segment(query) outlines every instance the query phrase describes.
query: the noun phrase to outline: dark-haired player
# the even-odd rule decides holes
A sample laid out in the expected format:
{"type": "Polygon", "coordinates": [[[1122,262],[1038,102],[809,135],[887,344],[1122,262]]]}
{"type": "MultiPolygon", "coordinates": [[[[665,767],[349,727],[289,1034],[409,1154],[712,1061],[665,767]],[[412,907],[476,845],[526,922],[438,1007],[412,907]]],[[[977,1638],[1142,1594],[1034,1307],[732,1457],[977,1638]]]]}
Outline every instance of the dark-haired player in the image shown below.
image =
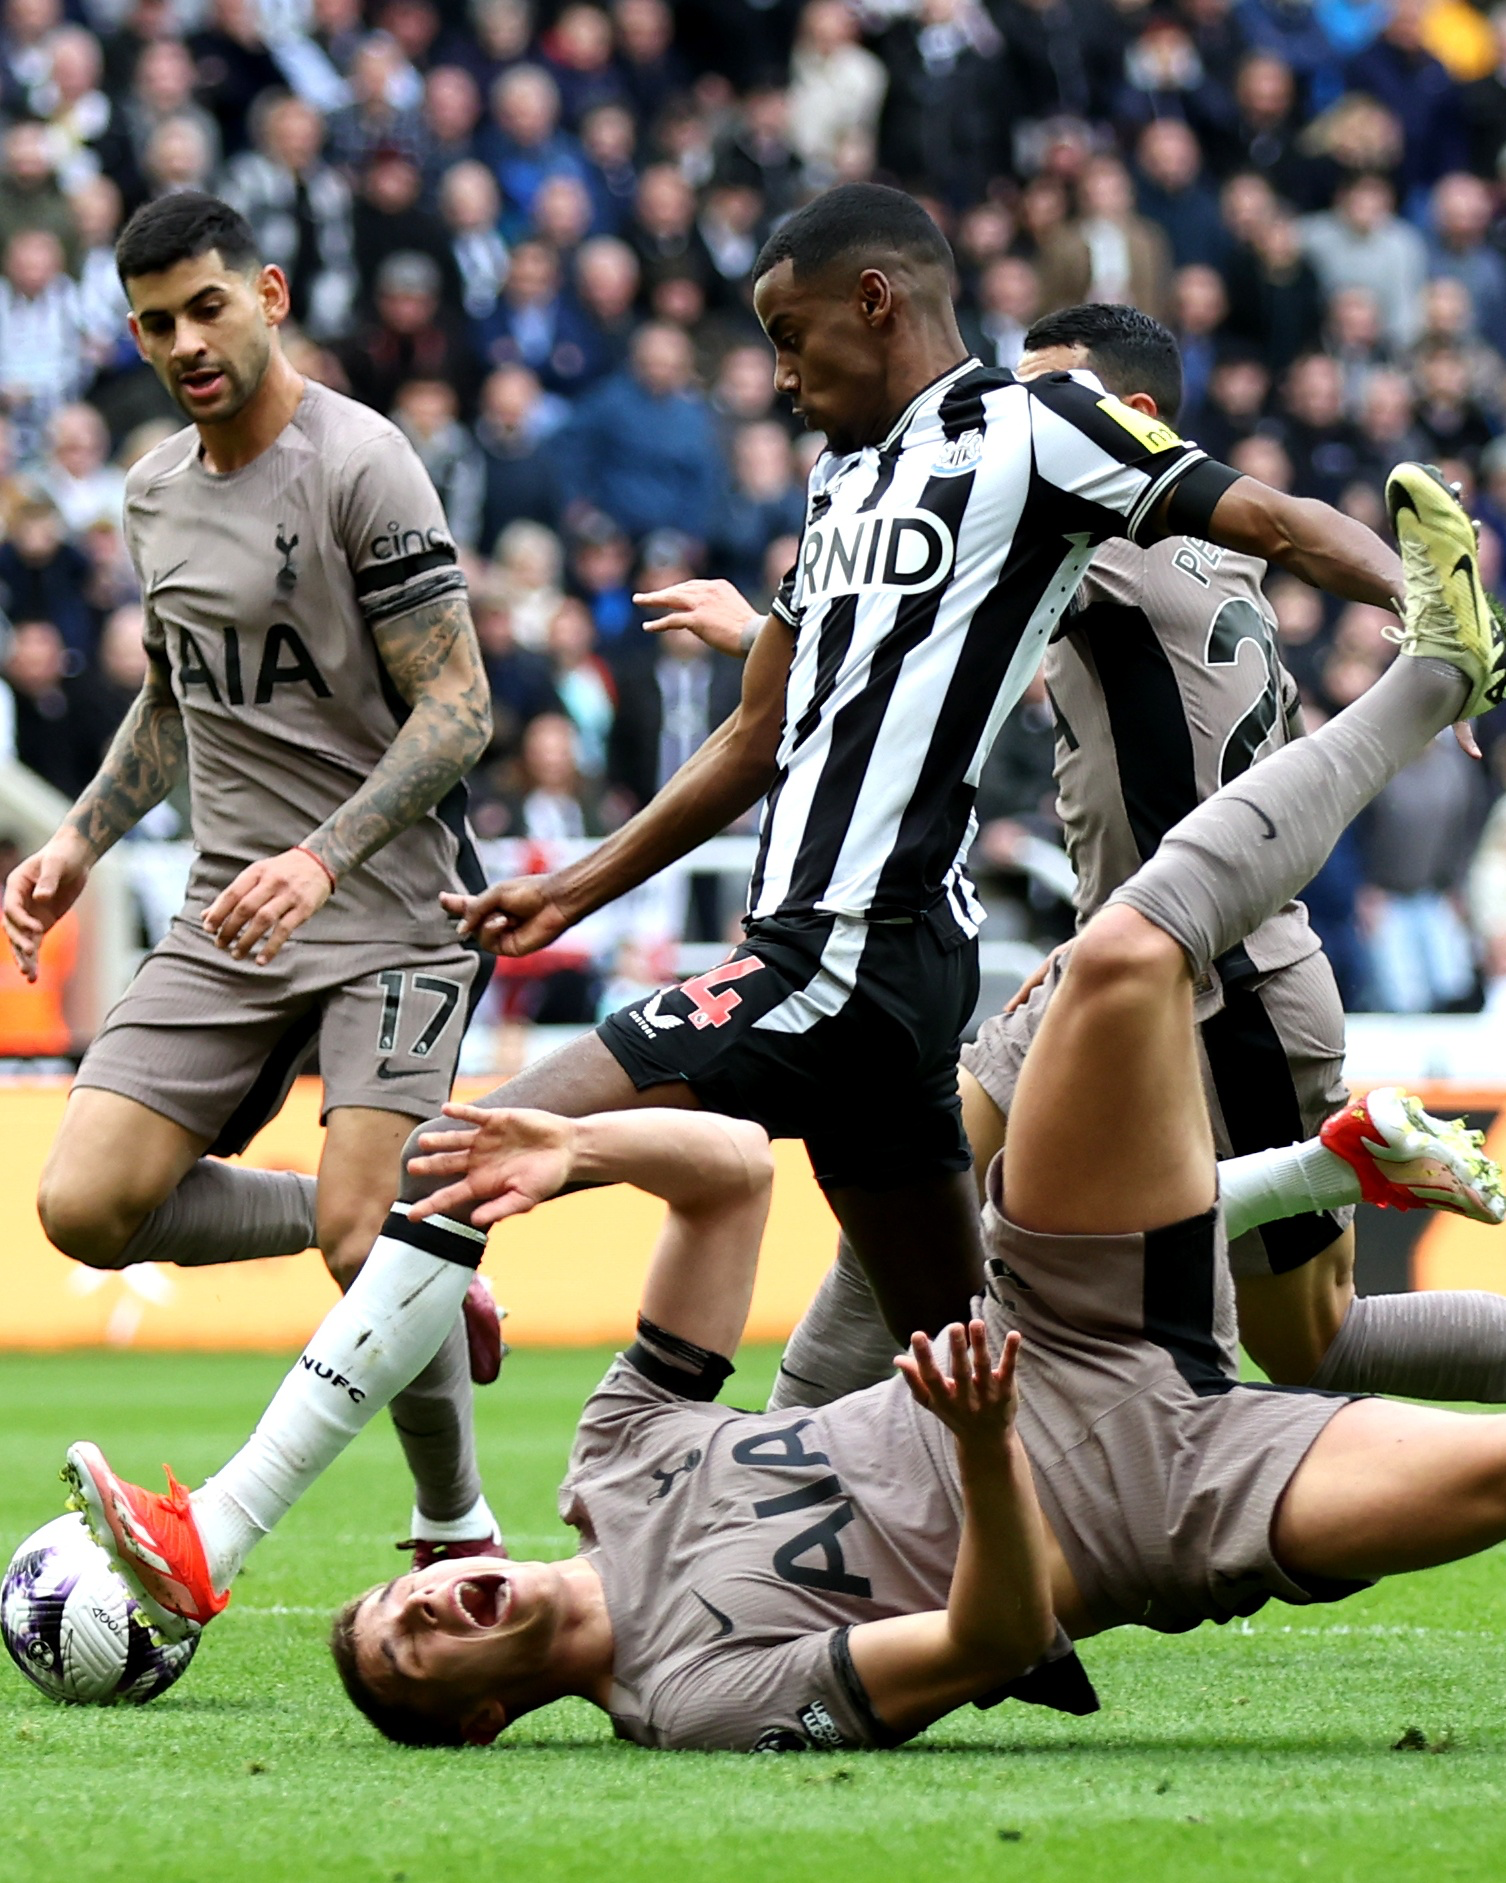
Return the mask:
{"type": "MultiPolygon", "coordinates": [[[[1344,1104],[1344,1012],[1330,969],[1300,903],[1279,911],[1213,967],[1195,1002],[1206,1091],[1220,1157],[1245,1157],[1229,1179],[1230,1254],[1243,1341],[1271,1378],[1292,1384],[1499,1403],[1506,1398],[1506,1300],[1479,1290],[1357,1298],[1350,1208],[1361,1192],[1351,1169],[1288,1151],[1344,1104]],[[1272,1191],[1290,1190],[1294,1214],[1235,1235],[1245,1196],[1257,1185],[1268,1208],[1272,1191]]],[[[1262,592],[1263,563],[1193,540],[1172,538],[1145,549],[1117,540],[1097,551],[1042,670],[1056,716],[1059,808],[1078,879],[1078,920],[1086,921],[1195,805],[1298,733],[1296,687],[1280,663],[1262,592]]],[[[1084,368],[1145,416],[1175,421],[1182,391],[1175,339],[1149,316],[1119,305],[1090,304],[1047,315],[1029,330],[1019,376],[1084,368]]],[[[818,1404],[887,1375],[894,1346],[851,1251],[845,1248],[794,1336],[772,1404],[818,1404]]],[[[1056,958],[961,1053],[963,1114],[979,1181],[1001,1144],[1022,1064],[1061,970],[1056,958]]],[[[722,647],[734,644],[748,607],[707,584],[674,615],[722,647]]],[[[1371,1135],[1399,1147],[1438,1129],[1380,1093],[1367,1102],[1371,1135]]],[[[1374,1184],[1366,1197],[1416,1207],[1404,1189],[1374,1184]]]]}
{"type": "Polygon", "coordinates": [[[1321,586],[1383,606],[1401,590],[1401,565],[1374,534],[1321,504],[1294,500],[1209,461],[1165,424],[1064,373],[1026,384],[967,357],[951,307],[949,250],[933,222],[908,195],[871,184],[836,188],[788,219],[755,266],[757,311],[776,349],[775,381],[829,445],[814,469],[799,562],[748,656],[741,707],[642,813],[579,864],[450,902],[465,931],[508,954],[527,954],[767,798],[743,944],[719,967],[612,1016],[593,1034],[519,1076],[491,1100],[576,1115],[635,1104],[705,1105],[805,1139],[817,1177],[870,1278],[887,1322],[900,1336],[962,1316],[979,1277],[976,1208],[955,1088],[958,1044],[975,999],[978,910],[965,870],[979,769],[1099,541],[1190,534],[1276,561],[1321,586]]]}
{"type": "MultiPolygon", "coordinates": [[[[248,224],[217,198],[183,192],[144,207],[124,230],[115,252],[137,345],[191,424],[141,459],[128,476],[124,529],[144,595],[149,675],[97,774],[54,837],[7,879],[5,927],[22,972],[33,975],[40,939],[82,893],[92,865],[187,773],[196,854],[184,908],[109,1016],[84,1058],[42,1180],[38,1210],[51,1241],[74,1259],[104,1269],[151,1261],[198,1265],[299,1252],[317,1239],[336,1278],[348,1283],[370,1247],[396,1189],[402,1140],[447,1095],[482,958],[457,941],[437,897],[478,883],[460,782],[489,739],[489,695],[454,547],[432,483],[403,436],[382,416],[297,375],[278,343],[289,295],[283,271],[260,263],[248,224]],[[328,1131],[318,1181],[225,1164],[276,1111],[317,1042],[328,1131]]],[[[393,1410],[419,1486],[413,1532],[421,1556],[495,1541],[471,1445],[467,1338],[460,1322],[393,1410]]],[[[484,1375],[499,1356],[495,1309],[479,1286],[469,1304],[484,1375]]],[[[310,1375],[311,1420],[331,1386],[310,1375]]]]}

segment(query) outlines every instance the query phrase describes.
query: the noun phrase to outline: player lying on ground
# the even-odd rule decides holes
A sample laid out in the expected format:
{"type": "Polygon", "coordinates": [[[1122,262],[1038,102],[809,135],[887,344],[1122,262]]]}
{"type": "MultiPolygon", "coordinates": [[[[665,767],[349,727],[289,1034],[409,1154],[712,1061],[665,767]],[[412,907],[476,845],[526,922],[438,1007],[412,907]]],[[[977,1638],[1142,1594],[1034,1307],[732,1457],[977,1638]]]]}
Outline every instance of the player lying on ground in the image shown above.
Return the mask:
{"type": "Polygon", "coordinates": [[[528,954],[766,800],[745,940],[728,962],[609,1017],[598,1030],[516,1077],[488,1102],[578,1115],[636,1105],[705,1106],[805,1140],[815,1172],[898,1337],[963,1315],[980,1279],[976,1200],[956,1098],[957,1047],[976,1000],[978,906],[965,872],[978,774],[1004,716],[1021,694],[1096,542],[1115,535],[1145,543],[1186,531],[1274,561],[1335,592],[1387,606],[1404,584],[1397,558],[1374,534],[1322,504],[1297,501],[1213,463],[1164,424],[1063,373],[1025,384],[966,356],[950,296],[952,259],[940,231],[909,196],[874,185],[831,189],[780,226],[755,266],[757,312],[776,348],[775,383],[830,446],[814,469],[799,562],[748,656],[741,707],[641,814],[575,866],[449,901],[465,931],[507,954],[528,954]]]}
{"type": "Polygon", "coordinates": [[[1216,1166],[1194,1046],[1192,989],[1208,964],[1307,882],[1344,825],[1440,728],[1475,711],[1497,683],[1504,649],[1474,572],[1470,524],[1441,484],[1415,470],[1392,475],[1389,498],[1412,573],[1405,655],[1362,701],[1200,806],[1084,931],[1023,1073],[1005,1152],[992,1167],[987,1233],[996,1261],[984,1314],[998,1352],[1011,1325],[1026,1336],[1021,1431],[1056,1552],[1034,1529],[1029,1493],[1014,1453],[968,1492],[1009,1564],[997,1635],[978,1636],[976,1549],[959,1552],[962,1466],[896,1382],[809,1414],[742,1414],[711,1406],[744,1320],[766,1203],[767,1167],[754,1132],[714,1118],[681,1121],[699,1136],[672,1138],[663,1119],[595,1121],[584,1137],[567,1123],[466,1108],[459,1140],[436,1145],[423,1173],[440,1187],[421,1208],[395,1211],[360,1278],[322,1325],[246,1447],[195,1495],[154,1496],[115,1477],[95,1445],[73,1446],[68,1467],[93,1528],[134,1583],[164,1611],[207,1620],[241,1559],[401,1380],[393,1326],[421,1322],[439,1343],[485,1232],[439,1213],[458,1202],[488,1223],[576,1181],[612,1181],[629,1172],[610,1153],[632,1144],[635,1180],[670,1196],[669,1261],[656,1264],[637,1359],[620,1361],[587,1413],[565,1506],[589,1544],[583,1564],[491,1572],[454,1564],[401,1579],[347,1618],[348,1663],[399,1732],[487,1739],[521,1708],[577,1690],[609,1704],[630,1732],[655,1744],[753,1745],[770,1730],[869,1743],[910,1730],[1026,1669],[1047,1645],[1038,1581],[1048,1565],[1052,1610],[1070,1633],[1137,1620],[1170,1630],[1253,1609],[1270,1593],[1301,1602],[1506,1538],[1506,1420],[1235,1386],[1232,1303],[1216,1205],[1216,1166]],[[926,1617],[864,1636],[858,1622],[926,1617]],[[519,1132],[534,1134],[525,1171],[518,1163],[519,1132]]]}
{"type": "MultiPolygon", "coordinates": [[[[124,530],[145,598],[148,677],[95,777],[52,840],[9,875],[4,900],[5,932],[28,977],[43,935],[81,895],[93,864],[187,775],[195,856],[184,908],[112,1010],[84,1058],[42,1178],[38,1211],[51,1242],[76,1260],[101,1269],[154,1261],[194,1266],[294,1253],[317,1241],[336,1280],[349,1285],[397,1190],[403,1140],[448,1094],[470,1003],[484,983],[483,956],[457,941],[437,897],[482,880],[465,824],[463,780],[490,738],[490,694],[454,549],[434,487],[410,445],[387,419],[296,374],[278,340],[290,304],[283,270],[261,262],[245,219],[219,199],[187,191],[148,204],[126,226],[115,251],[138,347],[190,423],[131,469],[124,530]],[[318,1178],[226,1164],[281,1106],[297,1070],[318,1046],[327,1132],[318,1178]]],[[[416,1482],[419,1552],[462,1541],[488,1548],[495,1533],[473,1454],[467,1329],[460,1322],[393,1411],[416,1482]]],[[[477,1377],[494,1377],[501,1352],[496,1310],[479,1284],[467,1301],[477,1377]]]]}
{"type": "MultiPolygon", "coordinates": [[[[1506,1400],[1506,1298],[1478,1291],[1355,1297],[1352,1205],[1363,1192],[1351,1167],[1287,1151],[1344,1105],[1344,1014],[1334,978],[1300,902],[1282,909],[1216,964],[1195,1005],[1205,1090],[1220,1158],[1272,1147],[1275,1155],[1226,1174],[1222,1190],[1232,1222],[1251,1184],[1303,1207],[1230,1236],[1241,1340],[1269,1377],[1280,1382],[1444,1399],[1506,1400]]],[[[1189,538],[1170,538],[1147,549],[1115,540],[1097,550],[1042,668],[1057,724],[1056,775],[1066,846],[1077,874],[1079,927],[1153,852],[1166,832],[1201,800],[1301,732],[1295,684],[1281,665],[1260,584],[1266,564],[1189,538]]],[[[1145,418],[1176,423],[1182,368],[1173,335],[1151,317],[1121,305],[1089,304],[1048,315],[1030,330],[1017,377],[1084,369],[1145,418]]],[[[788,1346],[770,1405],[820,1404],[889,1375],[895,1344],[860,1265],[847,1242],[788,1346]]],[[[960,1099],[979,1186],[1003,1139],[1019,1071],[1060,970],[1055,957],[961,1053],[960,1099]]],[[[638,599],[670,611],[658,626],[684,627],[729,655],[747,651],[751,608],[730,583],[699,581],[638,599]]],[[[1412,1199],[1395,1185],[1362,1194],[1406,1208],[1412,1199]]]]}

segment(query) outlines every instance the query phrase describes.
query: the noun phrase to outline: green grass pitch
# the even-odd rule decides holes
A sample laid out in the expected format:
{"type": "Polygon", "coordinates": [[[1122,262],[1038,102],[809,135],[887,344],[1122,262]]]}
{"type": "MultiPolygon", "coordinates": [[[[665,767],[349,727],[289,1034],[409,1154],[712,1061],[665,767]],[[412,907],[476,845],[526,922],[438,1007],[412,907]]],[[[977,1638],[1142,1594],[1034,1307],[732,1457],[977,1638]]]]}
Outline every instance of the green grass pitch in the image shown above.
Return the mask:
{"type": "MultiPolygon", "coordinates": [[[[476,1878],[602,1879],[602,1883],[836,1883],[870,1877],[1139,1883],[1499,1879],[1506,1870],[1506,1562],[1499,1551],[1449,1570],[1402,1580],[1338,1607],[1297,1611],[1271,1604],[1250,1623],[1168,1640],[1126,1633],[1091,1643],[1084,1653],[1106,1704],[1097,1718],[1079,1722],[1016,1706],[960,1713],[900,1753],[759,1758],[647,1753],[613,1742],[602,1716],[575,1702],[529,1717],[494,1750],[410,1752],[381,1743],[340,1696],[323,1645],[326,1613],[350,1592],[393,1572],[407,1508],[399,1454],[384,1420],[372,1428],[257,1553],[182,1684],[143,1711],[55,1709],[0,1662],[0,1877],[7,1883],[313,1883],[467,1883],[476,1878]],[[1410,1727],[1429,1749],[1392,1750],[1410,1727]]],[[[283,1374],[278,1356],[89,1355],[6,1358],[0,1365],[0,1557],[62,1505],[57,1470],[71,1438],[102,1440],[117,1468],[154,1484],[162,1458],[194,1483],[234,1448],[283,1374]]],[[[604,1365],[603,1353],[521,1351],[478,1402],[489,1491],[519,1553],[558,1554],[568,1546],[552,1504],[576,1410],[604,1365]]],[[[747,1352],[731,1397],[754,1401],[772,1373],[771,1352],[747,1352]]]]}

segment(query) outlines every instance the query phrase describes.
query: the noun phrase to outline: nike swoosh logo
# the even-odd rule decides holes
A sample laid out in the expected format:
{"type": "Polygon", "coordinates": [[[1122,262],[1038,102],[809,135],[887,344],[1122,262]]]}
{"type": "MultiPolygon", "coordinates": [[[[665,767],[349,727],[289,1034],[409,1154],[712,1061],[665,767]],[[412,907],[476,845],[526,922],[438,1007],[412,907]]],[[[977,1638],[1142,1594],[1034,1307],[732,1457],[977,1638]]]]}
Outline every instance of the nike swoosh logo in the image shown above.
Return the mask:
{"type": "Polygon", "coordinates": [[[719,1625],[718,1634],[712,1639],[720,1639],[734,1633],[735,1625],[732,1619],[712,1604],[696,1590],[690,1591],[719,1625]]]}
{"type": "Polygon", "coordinates": [[[430,1069],[424,1067],[401,1069],[393,1069],[387,1060],[383,1059],[377,1067],[376,1074],[379,1081],[388,1081],[420,1076],[430,1069]]]}
{"type": "Polygon", "coordinates": [[[1265,811],[1258,806],[1246,800],[1235,797],[1232,801],[1240,803],[1250,810],[1260,820],[1264,827],[1263,836],[1265,840],[1274,840],[1278,834],[1275,826],[1265,811]]]}
{"type": "Polygon", "coordinates": [[[185,558],[170,568],[155,577],[149,592],[149,598],[156,593],[167,580],[187,565],[189,558],[185,558]]]}

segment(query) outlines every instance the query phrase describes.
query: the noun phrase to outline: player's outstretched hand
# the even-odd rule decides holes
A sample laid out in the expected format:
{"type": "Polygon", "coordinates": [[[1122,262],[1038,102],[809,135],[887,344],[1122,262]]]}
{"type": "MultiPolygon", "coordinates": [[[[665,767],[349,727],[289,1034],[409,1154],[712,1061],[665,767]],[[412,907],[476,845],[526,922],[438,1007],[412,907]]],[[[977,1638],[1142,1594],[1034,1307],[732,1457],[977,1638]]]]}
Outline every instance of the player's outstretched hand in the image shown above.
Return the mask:
{"type": "Polygon", "coordinates": [[[254,954],[256,965],[269,965],[292,933],[322,907],[333,892],[333,879],[316,857],[300,847],[250,865],[213,901],[200,920],[218,946],[239,960],[254,954]]]}
{"type": "Polygon", "coordinates": [[[84,853],[58,837],[15,866],[6,879],[3,903],[4,928],[11,951],[24,978],[31,983],[37,979],[39,955],[43,937],[78,899],[88,879],[89,866],[84,853]]]}
{"type": "Polygon", "coordinates": [[[955,1322],[938,1337],[949,1343],[952,1366],[950,1378],[938,1365],[930,1338],[918,1331],[912,1336],[910,1353],[897,1356],[895,1363],[915,1400],[940,1420],[964,1446],[1004,1440],[1014,1423],[1018,1408],[1016,1365],[1021,1336],[1015,1330],[1007,1334],[997,1366],[990,1363],[984,1322],[975,1319],[966,1326],[955,1322]]]}
{"type": "Polygon", "coordinates": [[[677,628],[687,629],[714,650],[740,658],[747,652],[742,640],[744,629],[759,618],[758,612],[732,583],[722,580],[696,579],[660,590],[637,593],[632,597],[637,606],[666,609],[670,612],[643,625],[651,634],[677,628]]]}
{"type": "Polygon", "coordinates": [[[446,892],[440,895],[441,906],[457,921],[460,938],[475,936],[481,947],[494,954],[512,957],[525,956],[549,945],[572,925],[574,918],[561,905],[552,873],[507,880],[472,896],[446,892]]]}
{"type": "Polygon", "coordinates": [[[523,1109],[487,1109],[453,1102],[444,1107],[445,1115],[460,1122],[460,1130],[427,1132],[420,1137],[421,1154],[409,1160],[408,1168],[414,1176],[455,1178],[451,1183],[410,1207],[410,1217],[419,1220],[432,1215],[454,1215],[480,1229],[531,1209],[564,1189],[574,1166],[575,1122],[550,1113],[523,1109]]]}

